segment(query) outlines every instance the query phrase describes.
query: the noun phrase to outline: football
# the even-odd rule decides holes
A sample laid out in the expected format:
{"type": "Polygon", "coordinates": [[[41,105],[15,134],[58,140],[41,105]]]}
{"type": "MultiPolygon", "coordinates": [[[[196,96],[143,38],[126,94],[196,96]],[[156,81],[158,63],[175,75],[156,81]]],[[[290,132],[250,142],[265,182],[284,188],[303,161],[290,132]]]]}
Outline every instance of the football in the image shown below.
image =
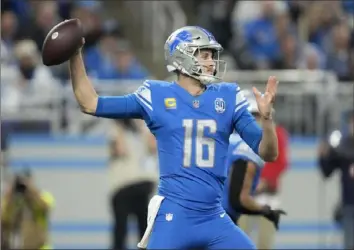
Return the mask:
{"type": "Polygon", "coordinates": [[[51,29],[47,35],[44,41],[42,49],[42,60],[44,65],[49,66],[58,65],[63,63],[70,59],[70,58],[77,50],[82,44],[82,40],[84,35],[81,23],[79,19],[69,19],[71,20],[66,20],[58,24],[51,29]]]}

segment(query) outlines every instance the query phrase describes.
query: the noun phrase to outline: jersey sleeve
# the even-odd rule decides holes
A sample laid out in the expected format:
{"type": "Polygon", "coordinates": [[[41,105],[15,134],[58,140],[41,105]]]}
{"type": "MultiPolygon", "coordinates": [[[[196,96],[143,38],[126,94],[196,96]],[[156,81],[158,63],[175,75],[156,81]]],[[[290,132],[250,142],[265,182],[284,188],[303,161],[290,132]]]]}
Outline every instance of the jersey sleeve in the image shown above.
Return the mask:
{"type": "Polygon", "coordinates": [[[260,142],[262,138],[262,130],[252,115],[248,110],[249,105],[247,100],[241,91],[240,87],[237,86],[236,89],[235,103],[235,107],[233,115],[233,125],[235,130],[246,143],[254,152],[258,154],[258,150],[260,142]]]}
{"type": "Polygon", "coordinates": [[[153,108],[152,107],[152,101],[150,85],[146,80],[143,85],[138,88],[134,93],[122,96],[101,96],[98,98],[98,102],[96,111],[94,115],[98,117],[112,118],[117,119],[124,118],[143,119],[148,122],[152,121],[151,120],[153,108]]]}
{"type": "Polygon", "coordinates": [[[153,86],[151,82],[147,81],[145,81],[142,86],[141,86],[134,92],[134,96],[136,101],[139,105],[141,107],[143,119],[145,120],[148,126],[153,120],[153,94],[152,96],[153,90],[153,86]]]}

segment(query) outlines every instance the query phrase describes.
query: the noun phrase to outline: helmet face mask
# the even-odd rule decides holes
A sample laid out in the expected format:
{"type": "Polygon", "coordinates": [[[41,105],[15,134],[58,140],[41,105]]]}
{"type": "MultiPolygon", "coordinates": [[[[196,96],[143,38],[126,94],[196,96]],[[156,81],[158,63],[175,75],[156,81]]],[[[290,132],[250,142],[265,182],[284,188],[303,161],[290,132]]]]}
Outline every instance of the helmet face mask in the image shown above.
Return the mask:
{"type": "Polygon", "coordinates": [[[198,70],[197,73],[195,73],[199,80],[203,83],[210,83],[214,81],[221,80],[226,71],[226,64],[224,61],[220,60],[220,53],[221,51],[213,49],[207,48],[197,48],[196,53],[195,51],[194,57],[197,61],[195,63],[198,70]]]}
{"type": "Polygon", "coordinates": [[[167,62],[167,68],[169,72],[177,71],[188,76],[195,78],[203,84],[207,84],[218,81],[221,81],[226,71],[226,62],[220,59],[220,54],[223,49],[221,45],[217,43],[211,33],[199,27],[187,26],[176,31],[168,38],[165,44],[165,58],[167,62]],[[210,67],[214,67],[213,72],[208,72],[210,67]],[[204,55],[208,55],[208,57],[203,57],[204,55]]]}

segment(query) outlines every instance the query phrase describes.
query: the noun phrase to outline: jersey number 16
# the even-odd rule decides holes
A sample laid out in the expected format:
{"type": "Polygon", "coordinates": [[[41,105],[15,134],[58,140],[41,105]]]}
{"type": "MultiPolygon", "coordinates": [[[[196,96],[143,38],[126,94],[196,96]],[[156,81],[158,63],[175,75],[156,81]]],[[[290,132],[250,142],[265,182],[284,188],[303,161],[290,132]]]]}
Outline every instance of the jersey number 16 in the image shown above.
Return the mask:
{"type": "Polygon", "coordinates": [[[209,138],[204,136],[204,130],[208,129],[211,134],[216,133],[217,129],[217,123],[213,120],[201,120],[183,119],[183,126],[185,131],[184,138],[184,144],[183,167],[191,167],[192,154],[193,150],[192,149],[193,141],[194,139],[195,151],[195,165],[202,168],[211,168],[214,166],[215,146],[215,142],[213,138],[209,138]],[[203,158],[203,150],[207,150],[207,155],[206,159],[203,158]],[[197,135],[193,136],[193,131],[196,124],[196,134],[197,135]]]}

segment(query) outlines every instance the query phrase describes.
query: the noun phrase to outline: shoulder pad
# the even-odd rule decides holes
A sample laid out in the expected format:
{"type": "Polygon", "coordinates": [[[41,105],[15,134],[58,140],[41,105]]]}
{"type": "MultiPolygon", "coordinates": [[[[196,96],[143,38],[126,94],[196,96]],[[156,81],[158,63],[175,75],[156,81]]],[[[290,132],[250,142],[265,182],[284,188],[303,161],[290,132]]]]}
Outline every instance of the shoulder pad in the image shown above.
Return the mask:
{"type": "Polygon", "coordinates": [[[162,88],[171,86],[172,83],[164,81],[152,80],[145,80],[143,84],[138,88],[134,94],[142,105],[152,111],[153,111],[153,99],[154,94],[159,93],[161,92],[155,88],[162,88]]]}
{"type": "Polygon", "coordinates": [[[220,82],[222,83],[213,84],[210,86],[219,91],[232,91],[238,88],[238,85],[236,83],[220,82]]]}
{"type": "Polygon", "coordinates": [[[166,81],[154,80],[146,80],[145,82],[144,80],[144,85],[147,86],[157,86],[162,87],[169,86],[173,84],[174,83],[166,81]]]}

